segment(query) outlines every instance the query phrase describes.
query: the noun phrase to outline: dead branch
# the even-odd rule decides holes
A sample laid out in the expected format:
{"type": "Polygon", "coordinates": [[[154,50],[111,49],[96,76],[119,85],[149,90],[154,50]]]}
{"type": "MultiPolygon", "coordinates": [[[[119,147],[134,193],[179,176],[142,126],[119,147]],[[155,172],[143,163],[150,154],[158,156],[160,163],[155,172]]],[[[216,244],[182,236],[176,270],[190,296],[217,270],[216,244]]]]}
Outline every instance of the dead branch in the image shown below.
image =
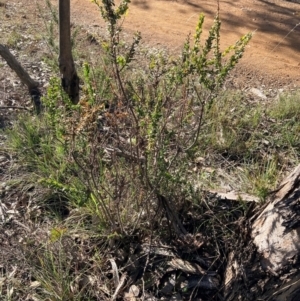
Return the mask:
{"type": "Polygon", "coordinates": [[[252,202],[259,203],[260,199],[257,197],[246,193],[242,193],[234,191],[233,190],[228,192],[215,190],[210,190],[206,191],[203,191],[212,194],[219,199],[223,200],[238,201],[242,200],[246,202],[252,202]]]}
{"type": "Polygon", "coordinates": [[[32,99],[34,103],[36,109],[38,113],[39,113],[41,109],[41,105],[40,98],[41,94],[38,87],[39,87],[39,83],[33,80],[27,72],[21,65],[5,45],[0,44],[0,54],[2,57],[7,63],[11,69],[15,71],[21,82],[27,86],[32,99]]]}
{"type": "Polygon", "coordinates": [[[30,111],[28,108],[20,106],[0,106],[0,110],[9,109],[18,109],[30,111]]]}

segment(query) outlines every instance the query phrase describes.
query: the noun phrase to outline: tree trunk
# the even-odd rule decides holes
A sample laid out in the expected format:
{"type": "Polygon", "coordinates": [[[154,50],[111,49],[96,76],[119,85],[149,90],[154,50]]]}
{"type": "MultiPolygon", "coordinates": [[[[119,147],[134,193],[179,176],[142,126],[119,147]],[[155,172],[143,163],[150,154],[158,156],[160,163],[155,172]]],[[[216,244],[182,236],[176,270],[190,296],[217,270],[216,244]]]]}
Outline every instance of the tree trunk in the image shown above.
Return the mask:
{"type": "Polygon", "coordinates": [[[79,100],[79,78],[76,71],[74,62],[72,54],[71,40],[70,27],[70,0],[59,0],[59,65],[60,71],[62,75],[62,86],[64,90],[68,95],[73,104],[77,104],[79,100]]]}

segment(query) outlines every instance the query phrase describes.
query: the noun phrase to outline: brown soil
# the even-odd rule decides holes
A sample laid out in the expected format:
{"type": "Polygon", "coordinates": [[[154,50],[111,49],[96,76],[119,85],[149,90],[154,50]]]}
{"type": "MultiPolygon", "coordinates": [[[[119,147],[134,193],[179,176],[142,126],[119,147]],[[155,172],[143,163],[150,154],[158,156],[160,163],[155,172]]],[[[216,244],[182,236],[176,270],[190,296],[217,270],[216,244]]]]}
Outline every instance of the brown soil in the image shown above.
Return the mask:
{"type": "MultiPolygon", "coordinates": [[[[245,86],[249,81],[251,86],[260,86],[264,84],[269,87],[299,86],[300,82],[299,72],[300,62],[299,52],[300,48],[300,4],[279,0],[246,0],[224,1],[220,0],[220,16],[222,21],[221,42],[223,47],[231,45],[240,37],[248,32],[254,32],[253,38],[241,62],[234,72],[235,84],[239,87],[245,86]]],[[[179,52],[182,44],[189,33],[193,33],[199,15],[202,11],[206,15],[205,29],[209,29],[217,10],[217,1],[199,0],[179,0],[175,1],[161,0],[132,0],[128,15],[123,25],[127,32],[140,31],[147,44],[157,47],[165,47],[172,51],[179,52]]],[[[97,7],[88,0],[71,0],[73,23],[104,27],[97,7]]]]}

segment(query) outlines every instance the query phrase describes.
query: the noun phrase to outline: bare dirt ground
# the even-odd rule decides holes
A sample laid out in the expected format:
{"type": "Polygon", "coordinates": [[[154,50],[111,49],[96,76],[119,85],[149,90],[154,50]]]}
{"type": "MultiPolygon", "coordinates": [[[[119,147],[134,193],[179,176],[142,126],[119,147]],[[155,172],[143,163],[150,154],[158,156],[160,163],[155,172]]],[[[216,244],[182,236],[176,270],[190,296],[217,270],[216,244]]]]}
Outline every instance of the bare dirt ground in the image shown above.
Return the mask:
{"type": "MultiPolygon", "coordinates": [[[[300,4],[281,0],[243,0],[225,1],[219,0],[220,15],[222,23],[221,40],[223,47],[231,45],[240,37],[248,32],[255,32],[252,39],[241,62],[234,72],[235,84],[238,88],[244,87],[250,81],[252,86],[259,86],[264,85],[275,88],[299,86],[300,82],[299,72],[300,66],[300,4]]],[[[184,41],[189,33],[193,33],[199,14],[203,12],[206,16],[205,29],[209,29],[217,10],[217,1],[199,0],[179,0],[175,1],[165,0],[132,0],[128,16],[123,24],[126,32],[140,31],[146,43],[156,47],[165,47],[174,52],[179,52],[184,41]]],[[[104,24],[96,6],[87,0],[71,0],[73,22],[79,24],[103,28],[104,24]]]]}

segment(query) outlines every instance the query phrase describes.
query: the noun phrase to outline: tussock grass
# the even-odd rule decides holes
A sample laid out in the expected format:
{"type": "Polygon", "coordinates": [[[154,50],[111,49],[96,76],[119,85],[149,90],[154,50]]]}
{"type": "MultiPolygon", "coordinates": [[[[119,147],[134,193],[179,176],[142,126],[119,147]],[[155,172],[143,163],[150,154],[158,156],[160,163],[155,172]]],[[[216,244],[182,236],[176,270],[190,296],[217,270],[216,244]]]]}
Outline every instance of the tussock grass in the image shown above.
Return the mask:
{"type": "Polygon", "coordinates": [[[275,101],[271,103],[268,109],[268,114],[269,116],[277,119],[278,121],[283,120],[285,121],[290,120],[296,122],[300,121],[299,120],[300,107],[299,100],[300,96],[298,91],[287,94],[289,93],[280,93],[275,101]]]}

